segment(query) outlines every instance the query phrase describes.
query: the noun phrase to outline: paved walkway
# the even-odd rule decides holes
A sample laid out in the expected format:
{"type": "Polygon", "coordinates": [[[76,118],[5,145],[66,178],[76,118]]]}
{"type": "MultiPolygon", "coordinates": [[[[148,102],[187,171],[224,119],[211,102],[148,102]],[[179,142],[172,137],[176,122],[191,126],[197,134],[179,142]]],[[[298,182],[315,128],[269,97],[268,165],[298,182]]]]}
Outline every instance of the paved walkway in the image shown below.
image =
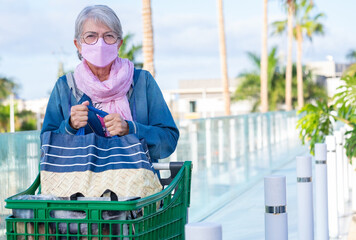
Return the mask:
{"type": "MultiPolygon", "coordinates": [[[[269,147],[243,155],[234,159],[227,159],[221,162],[215,161],[210,167],[206,166],[205,158],[197,163],[193,163],[193,168],[191,194],[191,202],[189,214],[189,221],[192,222],[202,221],[216,211],[237,198],[239,199],[242,194],[251,189],[258,183],[262,181],[264,176],[271,174],[272,171],[280,168],[287,163],[293,160],[297,156],[307,154],[308,150],[308,146],[301,146],[299,139],[280,142],[279,144],[274,144],[269,147]]],[[[258,195],[251,195],[252,200],[258,195]]]]}
{"type": "MultiPolygon", "coordinates": [[[[205,221],[221,223],[223,228],[223,240],[255,240],[264,239],[264,182],[262,180],[218,211],[205,219],[205,221]]],[[[286,175],[287,197],[288,228],[289,236],[289,240],[298,239],[297,224],[297,203],[296,168],[296,164],[294,160],[292,160],[283,167],[273,172],[273,175],[286,175]]],[[[356,216],[354,216],[351,223],[351,216],[350,214],[340,219],[340,226],[341,234],[339,239],[356,239],[356,216]],[[349,238],[347,238],[348,232],[350,232],[349,238]]],[[[350,207],[348,206],[348,212],[350,212],[350,207]]]]}

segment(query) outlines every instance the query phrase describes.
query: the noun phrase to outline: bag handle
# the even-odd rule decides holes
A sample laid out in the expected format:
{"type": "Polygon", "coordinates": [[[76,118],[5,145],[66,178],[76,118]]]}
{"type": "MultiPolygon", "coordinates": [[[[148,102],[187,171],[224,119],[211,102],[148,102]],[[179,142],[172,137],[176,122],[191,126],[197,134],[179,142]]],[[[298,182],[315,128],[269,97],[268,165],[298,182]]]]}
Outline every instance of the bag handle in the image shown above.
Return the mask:
{"type": "MultiPolygon", "coordinates": [[[[89,105],[90,106],[87,106],[89,111],[91,111],[96,114],[97,114],[101,117],[103,118],[108,115],[108,113],[104,111],[98,109],[94,107],[89,105]]],[[[85,127],[80,127],[82,128],[79,128],[76,134],[77,135],[81,135],[79,136],[85,135],[85,127]]],[[[118,136],[114,136],[112,137],[116,137],[118,136]]]]}
{"type": "Polygon", "coordinates": [[[87,106],[89,111],[91,111],[97,114],[101,117],[103,118],[108,115],[108,113],[104,111],[98,109],[94,107],[89,105],[90,106],[87,106]]]}

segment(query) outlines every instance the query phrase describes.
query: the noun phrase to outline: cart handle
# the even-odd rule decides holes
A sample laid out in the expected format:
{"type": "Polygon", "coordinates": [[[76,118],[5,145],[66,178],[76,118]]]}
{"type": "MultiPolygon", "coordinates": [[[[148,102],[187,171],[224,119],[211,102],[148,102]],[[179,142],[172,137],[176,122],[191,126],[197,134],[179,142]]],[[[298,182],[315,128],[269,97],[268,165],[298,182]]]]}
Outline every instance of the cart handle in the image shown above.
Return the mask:
{"type": "Polygon", "coordinates": [[[184,164],[184,162],[169,162],[165,163],[153,163],[153,166],[155,170],[170,170],[170,177],[164,179],[160,179],[161,184],[164,186],[169,185],[173,180],[178,173],[181,168],[184,164]]]}

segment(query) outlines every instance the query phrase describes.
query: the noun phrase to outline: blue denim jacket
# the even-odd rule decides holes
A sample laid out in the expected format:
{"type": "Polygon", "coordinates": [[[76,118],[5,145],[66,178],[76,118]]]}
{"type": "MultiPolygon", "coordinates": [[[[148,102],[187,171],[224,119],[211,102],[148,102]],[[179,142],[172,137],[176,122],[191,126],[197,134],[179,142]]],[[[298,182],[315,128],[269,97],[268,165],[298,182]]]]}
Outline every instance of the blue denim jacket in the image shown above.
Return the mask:
{"type": "MultiPolygon", "coordinates": [[[[156,82],[148,71],[135,69],[133,80],[133,86],[129,100],[131,112],[136,112],[134,121],[127,121],[129,126],[129,134],[136,134],[139,139],[145,139],[148,146],[151,158],[154,161],[167,157],[173,153],[176,147],[179,136],[179,132],[161,92],[156,82]]],[[[72,90],[68,85],[66,76],[62,76],[57,81],[49,99],[41,133],[48,131],[71,134],[76,134],[77,130],[73,129],[69,124],[70,112],[71,106],[82,103],[87,100],[92,105],[91,99],[85,94],[77,102],[72,90]]],[[[95,114],[89,111],[88,116],[88,123],[85,129],[85,133],[90,133],[94,132],[101,136],[105,136],[100,121],[95,114]]]]}

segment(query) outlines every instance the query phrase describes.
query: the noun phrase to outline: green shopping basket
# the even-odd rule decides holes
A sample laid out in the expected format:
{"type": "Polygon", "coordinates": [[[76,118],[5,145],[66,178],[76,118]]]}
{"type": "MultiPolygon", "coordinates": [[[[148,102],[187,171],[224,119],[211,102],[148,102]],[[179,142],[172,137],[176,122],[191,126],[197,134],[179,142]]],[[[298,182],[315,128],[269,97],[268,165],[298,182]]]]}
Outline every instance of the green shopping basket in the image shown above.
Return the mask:
{"type": "MultiPolygon", "coordinates": [[[[167,186],[160,192],[151,196],[137,200],[120,202],[110,201],[84,201],[62,200],[20,200],[15,198],[22,195],[34,195],[38,190],[40,186],[40,177],[39,175],[32,185],[26,190],[5,200],[7,209],[22,210],[30,213],[31,218],[16,218],[12,215],[6,218],[6,234],[8,240],[102,240],[134,240],[146,239],[148,240],[171,239],[184,239],[184,227],[187,222],[187,212],[190,202],[191,162],[186,162],[174,162],[168,163],[168,168],[171,172],[171,177],[167,179],[162,179],[162,184],[167,186]],[[104,218],[103,216],[108,213],[124,213],[130,213],[131,219],[126,218],[122,220],[104,218]],[[53,212],[79,213],[82,218],[55,218],[53,212]]],[[[167,169],[164,164],[156,164],[154,167],[159,170],[167,169]]]]}

